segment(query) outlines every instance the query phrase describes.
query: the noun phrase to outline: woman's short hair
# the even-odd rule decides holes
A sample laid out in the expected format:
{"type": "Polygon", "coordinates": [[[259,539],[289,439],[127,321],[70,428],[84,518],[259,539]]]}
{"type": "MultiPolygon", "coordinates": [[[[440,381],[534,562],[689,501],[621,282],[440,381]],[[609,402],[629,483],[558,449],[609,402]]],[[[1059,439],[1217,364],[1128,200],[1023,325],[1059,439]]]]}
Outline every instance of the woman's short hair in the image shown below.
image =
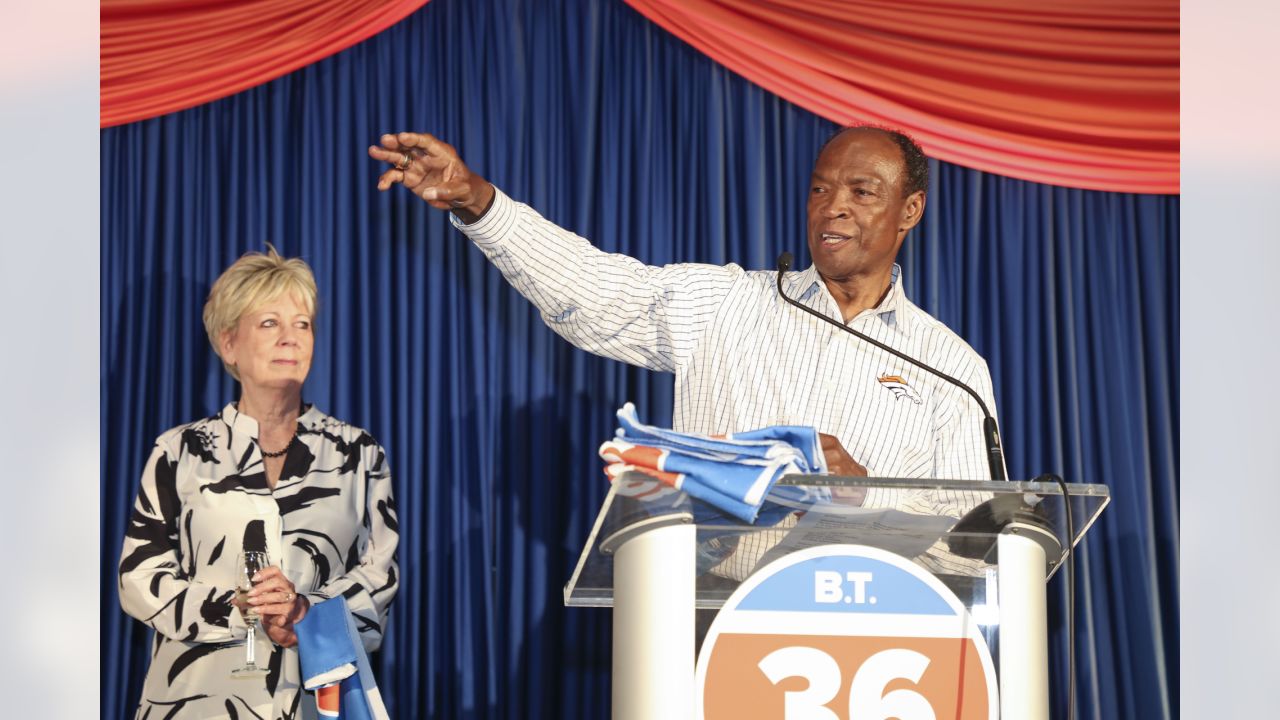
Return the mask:
{"type": "MultiPolygon", "coordinates": [[[[317,287],[312,271],[306,262],[299,258],[284,258],[268,243],[266,253],[252,252],[246,253],[225,270],[213,284],[203,310],[203,320],[209,340],[216,354],[221,358],[220,341],[222,334],[235,329],[243,315],[287,292],[303,303],[314,322],[318,309],[317,287]]],[[[238,371],[223,360],[224,367],[235,379],[240,380],[238,371]]]]}

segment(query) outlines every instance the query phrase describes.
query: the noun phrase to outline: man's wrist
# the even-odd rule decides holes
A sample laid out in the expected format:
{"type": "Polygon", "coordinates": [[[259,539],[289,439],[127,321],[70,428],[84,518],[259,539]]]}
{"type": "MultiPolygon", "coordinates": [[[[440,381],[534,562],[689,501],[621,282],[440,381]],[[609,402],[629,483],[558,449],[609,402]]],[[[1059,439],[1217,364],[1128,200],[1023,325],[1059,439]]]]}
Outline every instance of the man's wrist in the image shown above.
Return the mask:
{"type": "Polygon", "coordinates": [[[496,191],[492,184],[480,178],[476,178],[478,185],[475,202],[459,208],[454,208],[450,211],[465,225],[472,225],[479,221],[489,210],[492,206],[496,197],[496,191]]]}

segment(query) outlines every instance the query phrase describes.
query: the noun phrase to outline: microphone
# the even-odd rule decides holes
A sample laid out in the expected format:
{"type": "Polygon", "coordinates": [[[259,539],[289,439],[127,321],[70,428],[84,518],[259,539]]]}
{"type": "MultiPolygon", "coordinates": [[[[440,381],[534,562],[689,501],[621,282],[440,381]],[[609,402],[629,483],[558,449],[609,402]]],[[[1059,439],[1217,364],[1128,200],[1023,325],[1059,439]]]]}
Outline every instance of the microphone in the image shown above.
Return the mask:
{"type": "Polygon", "coordinates": [[[252,520],[245,526],[242,549],[246,552],[252,552],[256,551],[263,552],[267,552],[265,533],[265,524],[263,520],[252,520]]]}
{"type": "Polygon", "coordinates": [[[987,449],[989,467],[992,480],[1005,480],[1003,456],[997,424],[985,403],[971,387],[957,379],[878,341],[802,304],[786,295],[782,285],[783,274],[791,268],[793,260],[792,253],[784,251],[778,258],[776,266],[777,272],[776,284],[779,295],[789,304],[794,306],[932,374],[967,392],[979,406],[985,417],[982,427],[983,439],[987,449]]]}

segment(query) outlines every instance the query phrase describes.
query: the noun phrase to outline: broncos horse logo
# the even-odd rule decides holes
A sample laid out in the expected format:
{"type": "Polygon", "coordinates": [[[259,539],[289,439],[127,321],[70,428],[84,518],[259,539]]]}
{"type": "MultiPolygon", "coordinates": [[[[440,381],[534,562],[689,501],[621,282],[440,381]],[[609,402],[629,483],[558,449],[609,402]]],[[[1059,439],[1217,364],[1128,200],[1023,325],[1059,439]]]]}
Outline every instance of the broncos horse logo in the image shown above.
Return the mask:
{"type": "Polygon", "coordinates": [[[879,383],[892,392],[896,399],[906,398],[918,405],[922,404],[922,400],[918,392],[908,384],[902,376],[898,375],[883,374],[878,379],[879,383]]]}

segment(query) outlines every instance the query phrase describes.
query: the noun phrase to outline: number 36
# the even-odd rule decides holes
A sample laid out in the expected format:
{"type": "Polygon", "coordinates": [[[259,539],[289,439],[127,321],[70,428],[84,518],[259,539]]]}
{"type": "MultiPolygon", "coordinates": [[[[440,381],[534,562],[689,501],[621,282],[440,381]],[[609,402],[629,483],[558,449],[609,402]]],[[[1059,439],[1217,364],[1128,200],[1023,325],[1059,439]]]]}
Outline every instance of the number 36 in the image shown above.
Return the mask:
{"type": "MultiPolygon", "coordinates": [[[[884,694],[884,688],[892,681],[901,677],[917,684],[931,660],[926,655],[905,649],[892,649],[879,652],[868,658],[853,676],[849,697],[848,720],[936,720],[934,710],[924,696],[912,690],[900,689],[884,694]]],[[[779,649],[766,656],[758,665],[770,682],[776,684],[789,677],[801,677],[809,680],[809,686],[803,690],[786,692],[784,702],[784,720],[841,720],[837,714],[825,706],[835,698],[842,684],[841,670],[836,660],[826,653],[813,648],[796,646],[779,649]]]]}

